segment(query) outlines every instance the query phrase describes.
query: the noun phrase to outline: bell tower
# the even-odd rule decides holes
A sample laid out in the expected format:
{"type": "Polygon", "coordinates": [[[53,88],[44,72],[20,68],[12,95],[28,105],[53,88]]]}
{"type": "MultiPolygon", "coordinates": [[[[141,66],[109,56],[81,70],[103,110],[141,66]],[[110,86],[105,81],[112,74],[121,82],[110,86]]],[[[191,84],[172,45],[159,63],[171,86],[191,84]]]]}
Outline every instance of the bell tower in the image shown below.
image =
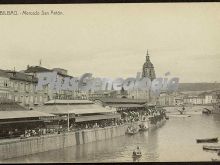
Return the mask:
{"type": "Polygon", "coordinates": [[[146,59],[145,63],[143,65],[142,74],[142,78],[144,77],[148,77],[152,82],[156,77],[156,76],[153,64],[151,63],[148,51],[147,49],[146,59]]]}

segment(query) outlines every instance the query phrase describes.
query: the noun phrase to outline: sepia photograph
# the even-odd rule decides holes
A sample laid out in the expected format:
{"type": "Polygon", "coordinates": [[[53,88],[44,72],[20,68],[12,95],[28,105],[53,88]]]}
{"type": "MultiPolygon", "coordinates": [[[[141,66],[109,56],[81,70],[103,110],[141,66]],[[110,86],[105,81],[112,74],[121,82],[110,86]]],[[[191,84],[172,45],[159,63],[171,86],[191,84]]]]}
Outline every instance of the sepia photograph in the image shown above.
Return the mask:
{"type": "Polygon", "coordinates": [[[0,5],[0,37],[1,41],[0,54],[0,163],[73,163],[154,162],[220,162],[220,103],[220,3],[216,2],[210,3],[112,3],[74,4],[0,5]]]}

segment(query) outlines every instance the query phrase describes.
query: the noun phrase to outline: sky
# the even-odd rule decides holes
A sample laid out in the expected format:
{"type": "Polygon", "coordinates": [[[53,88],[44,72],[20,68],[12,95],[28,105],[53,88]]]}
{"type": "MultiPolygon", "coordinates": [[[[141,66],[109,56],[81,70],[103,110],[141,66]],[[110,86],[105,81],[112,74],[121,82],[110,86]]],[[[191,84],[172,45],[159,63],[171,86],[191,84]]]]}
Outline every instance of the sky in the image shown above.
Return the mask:
{"type": "Polygon", "coordinates": [[[179,77],[181,82],[220,82],[220,3],[168,3],[164,4],[156,3],[144,4],[90,4],[56,5],[20,5],[0,6],[0,10],[15,10],[19,13],[26,11],[32,12],[37,11],[41,13],[42,10],[47,11],[53,10],[62,11],[64,15],[0,15],[0,37],[1,41],[0,48],[0,69],[11,69],[22,70],[26,69],[27,65],[39,65],[39,60],[42,59],[42,66],[48,68],[63,68],[68,70],[68,74],[74,76],[78,77],[85,73],[92,73],[94,77],[121,78],[136,77],[137,72],[141,72],[145,59],[147,48],[149,52],[151,61],[154,65],[157,77],[164,77],[165,72],[170,72],[169,77],[179,77]]]}

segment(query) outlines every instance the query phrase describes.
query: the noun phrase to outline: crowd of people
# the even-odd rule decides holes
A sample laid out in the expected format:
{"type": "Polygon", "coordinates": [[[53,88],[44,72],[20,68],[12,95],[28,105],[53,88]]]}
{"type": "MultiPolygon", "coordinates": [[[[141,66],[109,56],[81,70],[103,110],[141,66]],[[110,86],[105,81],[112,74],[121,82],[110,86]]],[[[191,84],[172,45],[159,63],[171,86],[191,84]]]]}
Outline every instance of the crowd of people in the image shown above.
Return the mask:
{"type": "Polygon", "coordinates": [[[153,120],[152,121],[151,123],[155,123],[161,120],[166,116],[165,111],[164,109],[160,108],[148,108],[150,109],[145,109],[141,111],[136,111],[136,112],[132,110],[128,111],[122,111],[121,114],[121,119],[122,123],[129,123],[146,120],[149,118],[149,120],[153,120]]]}
{"type": "Polygon", "coordinates": [[[75,123],[71,124],[70,129],[70,131],[80,130],[87,129],[100,128],[104,128],[110,126],[114,126],[118,124],[117,122],[112,119],[113,120],[104,119],[106,120],[93,121],[89,121],[85,122],[75,123]]]}
{"type": "Polygon", "coordinates": [[[139,121],[140,119],[140,113],[138,112],[133,111],[129,111],[127,112],[122,112],[121,115],[122,120],[124,123],[131,122],[139,121]]]}
{"type": "MultiPolygon", "coordinates": [[[[156,108],[147,108],[149,109],[144,109],[140,111],[136,110],[137,111],[131,110],[119,111],[120,115],[121,113],[121,118],[119,119],[107,119],[92,121],[79,122],[77,123],[73,121],[70,122],[69,132],[70,131],[77,131],[86,129],[103,128],[111,126],[115,126],[120,125],[127,123],[131,123],[150,119],[151,124],[155,124],[159,121],[166,117],[166,115],[165,111],[161,108],[162,109],[156,108]]],[[[59,134],[62,132],[67,132],[68,130],[67,122],[62,121],[64,122],[61,122],[57,123],[58,128],[47,128],[46,126],[42,127],[37,127],[32,129],[20,130],[14,129],[16,130],[11,130],[5,133],[3,133],[7,135],[7,139],[8,137],[12,138],[15,137],[26,138],[33,137],[50,134],[59,134]]]]}
{"type": "Polygon", "coordinates": [[[155,124],[165,118],[166,116],[165,110],[161,108],[162,109],[156,109],[152,111],[151,110],[151,115],[152,117],[150,119],[151,124],[155,124]]]}

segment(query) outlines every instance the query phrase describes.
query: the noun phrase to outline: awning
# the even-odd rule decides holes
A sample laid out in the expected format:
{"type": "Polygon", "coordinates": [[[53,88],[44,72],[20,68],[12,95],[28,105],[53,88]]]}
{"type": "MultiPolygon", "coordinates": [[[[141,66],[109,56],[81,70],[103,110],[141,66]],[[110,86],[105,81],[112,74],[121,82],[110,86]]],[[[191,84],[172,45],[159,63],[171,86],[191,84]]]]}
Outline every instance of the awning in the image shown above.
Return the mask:
{"type": "Polygon", "coordinates": [[[45,105],[54,104],[93,104],[93,102],[89,100],[51,100],[49,101],[44,103],[45,105]]]}
{"type": "Polygon", "coordinates": [[[37,122],[42,122],[42,120],[24,120],[20,121],[12,121],[4,122],[0,122],[0,125],[4,124],[8,124],[19,123],[24,123],[37,122]]]}
{"type": "Polygon", "coordinates": [[[144,104],[148,101],[145,99],[135,99],[121,98],[99,98],[98,100],[102,101],[100,102],[109,103],[121,103],[130,104],[128,103],[133,104],[144,104]]]}
{"type": "Polygon", "coordinates": [[[54,114],[73,114],[83,114],[100,113],[109,113],[116,112],[116,109],[114,108],[105,108],[97,104],[84,104],[80,105],[45,105],[37,108],[38,111],[54,114]]]}
{"type": "Polygon", "coordinates": [[[134,104],[113,104],[109,105],[110,107],[119,108],[139,108],[144,107],[144,105],[134,104]]]}
{"type": "Polygon", "coordinates": [[[31,110],[29,111],[0,111],[0,119],[8,119],[19,118],[23,118],[38,117],[51,117],[55,116],[55,115],[42,112],[31,110]]]}
{"type": "Polygon", "coordinates": [[[98,120],[109,119],[120,118],[120,114],[110,114],[108,115],[98,115],[88,116],[84,116],[76,117],[75,120],[76,122],[80,122],[89,121],[98,120]]]}

